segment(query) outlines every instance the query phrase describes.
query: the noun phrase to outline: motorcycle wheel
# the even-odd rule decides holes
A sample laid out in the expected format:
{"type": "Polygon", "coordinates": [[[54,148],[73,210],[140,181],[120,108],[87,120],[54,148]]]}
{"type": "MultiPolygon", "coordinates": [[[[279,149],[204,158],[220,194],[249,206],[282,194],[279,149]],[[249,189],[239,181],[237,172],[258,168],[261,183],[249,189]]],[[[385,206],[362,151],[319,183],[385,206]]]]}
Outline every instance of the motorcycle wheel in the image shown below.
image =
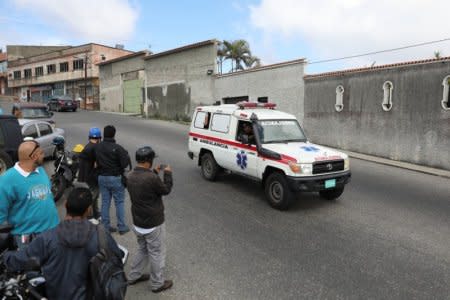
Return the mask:
{"type": "Polygon", "coordinates": [[[55,202],[59,200],[63,194],[67,186],[67,182],[63,175],[56,174],[52,176],[51,183],[51,190],[54,196],[54,198],[55,202]]]}

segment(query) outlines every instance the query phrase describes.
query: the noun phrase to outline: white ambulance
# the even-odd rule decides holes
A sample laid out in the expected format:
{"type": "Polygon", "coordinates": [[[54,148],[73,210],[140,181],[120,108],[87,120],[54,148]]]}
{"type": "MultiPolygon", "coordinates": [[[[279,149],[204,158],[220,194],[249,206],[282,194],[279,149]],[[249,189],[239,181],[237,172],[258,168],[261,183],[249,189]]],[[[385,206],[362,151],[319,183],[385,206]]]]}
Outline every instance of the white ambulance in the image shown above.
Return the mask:
{"type": "Polygon", "coordinates": [[[310,143],[307,139],[295,116],[277,110],[274,103],[266,103],[240,102],[241,103],[197,107],[194,112],[189,134],[189,149],[188,156],[197,162],[205,179],[214,181],[221,170],[226,170],[248,176],[261,181],[264,187],[267,200],[272,207],[283,210],[288,208],[296,193],[301,191],[318,192],[324,198],[330,200],[336,199],[343,193],[345,184],[349,183],[351,175],[348,155],[326,147],[310,143]]]}

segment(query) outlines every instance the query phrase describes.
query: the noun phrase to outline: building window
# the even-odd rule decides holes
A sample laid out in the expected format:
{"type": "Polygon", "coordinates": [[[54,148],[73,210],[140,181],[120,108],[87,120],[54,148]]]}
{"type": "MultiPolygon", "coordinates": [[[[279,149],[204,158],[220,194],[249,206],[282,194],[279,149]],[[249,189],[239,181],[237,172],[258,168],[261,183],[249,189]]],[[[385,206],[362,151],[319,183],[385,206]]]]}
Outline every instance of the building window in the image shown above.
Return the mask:
{"type": "Polygon", "coordinates": [[[25,69],[24,72],[24,78],[31,78],[32,76],[32,69],[25,69]]]}
{"type": "Polygon", "coordinates": [[[268,97],[258,97],[257,100],[257,102],[262,103],[268,103],[268,97]]]}
{"type": "Polygon", "coordinates": [[[343,102],[344,88],[342,85],[340,85],[336,87],[336,98],[335,109],[337,112],[341,112],[343,110],[344,106],[343,102]]]}
{"type": "Polygon", "coordinates": [[[16,79],[20,79],[21,77],[21,71],[14,71],[13,74],[13,78],[16,79]]]}
{"type": "Polygon", "coordinates": [[[386,81],[383,85],[383,98],[382,107],[384,111],[390,111],[392,108],[392,96],[393,86],[392,82],[388,81],[386,81]]]}
{"type": "Polygon", "coordinates": [[[449,89],[450,83],[450,75],[449,75],[445,77],[442,83],[443,87],[443,98],[441,102],[442,106],[444,110],[450,110],[450,87],[449,89]]]}
{"type": "Polygon", "coordinates": [[[55,83],[54,85],[53,94],[56,95],[61,95],[65,94],[65,87],[63,82],[59,82],[61,83],[55,83]]]}
{"type": "Polygon", "coordinates": [[[40,67],[36,67],[35,70],[35,75],[36,77],[41,76],[43,76],[43,68],[42,66],[40,67]]]}
{"type": "Polygon", "coordinates": [[[47,65],[47,74],[51,74],[56,72],[56,65],[54,64],[49,64],[51,65],[47,65]]]}
{"type": "Polygon", "coordinates": [[[235,104],[239,102],[246,101],[248,102],[249,101],[249,97],[247,96],[238,96],[236,97],[228,97],[222,98],[224,104],[235,104]]]}
{"type": "Polygon", "coordinates": [[[69,71],[68,62],[62,62],[64,63],[60,63],[60,72],[67,72],[69,71]]]}
{"type": "Polygon", "coordinates": [[[83,59],[77,59],[79,60],[74,60],[73,63],[73,69],[75,70],[79,70],[83,69],[83,59]]]}

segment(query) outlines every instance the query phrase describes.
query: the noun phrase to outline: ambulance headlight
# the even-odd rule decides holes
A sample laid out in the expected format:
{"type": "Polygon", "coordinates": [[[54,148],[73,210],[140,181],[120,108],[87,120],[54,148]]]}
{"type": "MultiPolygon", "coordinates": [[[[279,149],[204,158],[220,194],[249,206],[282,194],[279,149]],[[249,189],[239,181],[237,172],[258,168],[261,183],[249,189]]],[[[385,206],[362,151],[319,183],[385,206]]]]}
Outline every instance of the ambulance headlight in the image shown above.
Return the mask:
{"type": "Polygon", "coordinates": [[[290,161],[289,166],[292,172],[299,174],[312,175],[312,164],[300,164],[292,162],[291,163],[290,161]]]}
{"type": "Polygon", "coordinates": [[[344,158],[344,170],[346,170],[350,168],[350,162],[348,156],[345,160],[344,158]]]}

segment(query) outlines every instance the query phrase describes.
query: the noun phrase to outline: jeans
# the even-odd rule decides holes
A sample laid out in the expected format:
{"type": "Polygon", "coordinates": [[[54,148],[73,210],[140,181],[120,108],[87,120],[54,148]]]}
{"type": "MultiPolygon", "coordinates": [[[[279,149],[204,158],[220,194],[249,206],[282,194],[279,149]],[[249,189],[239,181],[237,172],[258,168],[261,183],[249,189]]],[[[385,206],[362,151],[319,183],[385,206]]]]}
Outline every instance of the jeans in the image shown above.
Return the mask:
{"type": "Polygon", "coordinates": [[[163,223],[150,233],[146,234],[142,234],[135,231],[137,239],[138,246],[136,255],[131,264],[131,270],[128,276],[128,280],[133,280],[138,278],[143,275],[148,267],[148,263],[150,260],[150,285],[152,290],[160,288],[164,283],[163,271],[165,266],[165,245],[164,241],[165,237],[165,224],[163,223]]]}
{"type": "Polygon", "coordinates": [[[110,212],[111,200],[113,197],[116,209],[116,214],[118,225],[117,223],[119,232],[126,231],[128,230],[125,220],[125,210],[124,206],[125,194],[125,188],[122,183],[121,176],[99,176],[98,181],[100,192],[102,200],[101,207],[101,220],[107,230],[111,228],[109,210],[110,212]]]}

